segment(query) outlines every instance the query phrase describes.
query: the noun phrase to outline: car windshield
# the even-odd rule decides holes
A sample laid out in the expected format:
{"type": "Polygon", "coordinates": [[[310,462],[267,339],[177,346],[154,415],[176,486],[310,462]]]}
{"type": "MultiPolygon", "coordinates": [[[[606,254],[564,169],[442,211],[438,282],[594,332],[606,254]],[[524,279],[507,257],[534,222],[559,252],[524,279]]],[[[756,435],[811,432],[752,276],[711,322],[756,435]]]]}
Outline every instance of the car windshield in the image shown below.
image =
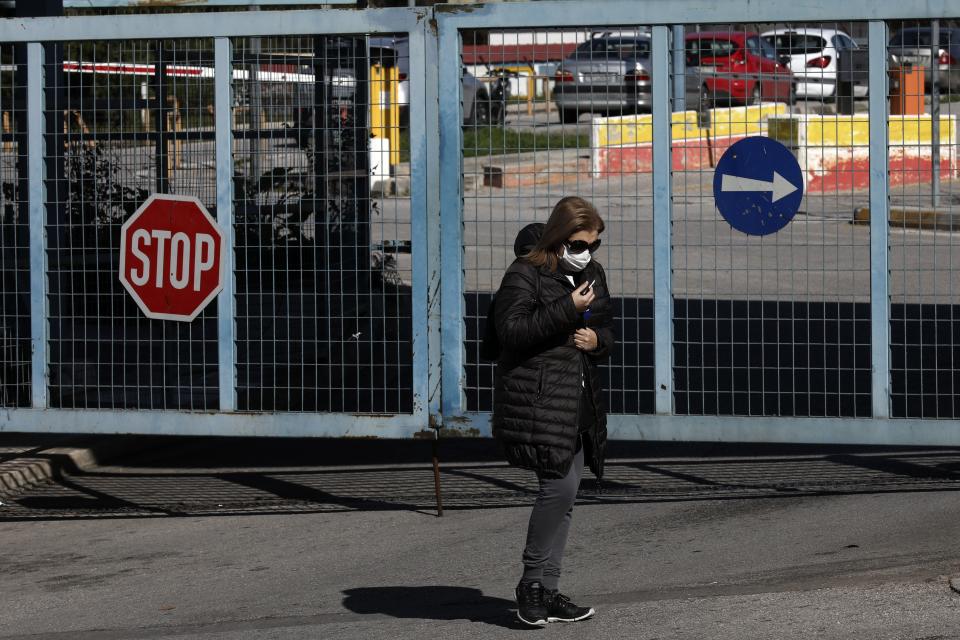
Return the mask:
{"type": "Polygon", "coordinates": [[[826,47],[826,40],[820,36],[809,34],[791,33],[793,32],[764,36],[764,40],[774,48],[779,53],[787,55],[809,54],[818,52],[822,50],[826,47]]]}
{"type": "Polygon", "coordinates": [[[577,47],[573,57],[581,58],[602,57],[629,58],[640,57],[648,57],[650,53],[650,43],[649,39],[619,38],[597,38],[588,41],[577,47]]]}
{"type": "Polygon", "coordinates": [[[734,42],[725,39],[703,38],[695,38],[687,41],[685,45],[688,64],[697,65],[700,58],[709,58],[726,57],[731,55],[737,50],[737,46],[734,42]]]}

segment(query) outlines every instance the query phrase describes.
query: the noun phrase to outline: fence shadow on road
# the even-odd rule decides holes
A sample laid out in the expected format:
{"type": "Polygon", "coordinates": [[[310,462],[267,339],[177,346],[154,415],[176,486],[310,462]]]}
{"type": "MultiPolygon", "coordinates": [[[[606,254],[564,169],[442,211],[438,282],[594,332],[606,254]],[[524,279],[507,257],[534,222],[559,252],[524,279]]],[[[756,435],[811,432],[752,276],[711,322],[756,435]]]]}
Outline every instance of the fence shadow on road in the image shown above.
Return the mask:
{"type": "MultiPolygon", "coordinates": [[[[384,510],[406,510],[435,516],[436,503],[429,442],[285,441],[193,439],[147,448],[114,464],[83,471],[59,459],[54,479],[0,497],[0,520],[70,519],[116,517],[248,515],[287,513],[326,513],[384,510]]],[[[602,485],[588,474],[581,487],[580,502],[586,507],[600,504],[784,498],[895,492],[960,491],[960,450],[748,445],[669,444],[613,442],[602,485]]],[[[443,505],[448,510],[530,507],[538,485],[533,473],[504,464],[493,441],[476,439],[466,442],[444,441],[440,449],[443,505]]],[[[44,453],[31,450],[33,458],[44,453]]]]}
{"type": "Polygon", "coordinates": [[[484,595],[479,589],[453,586],[389,586],[379,587],[356,588],[344,590],[343,608],[359,614],[378,614],[398,618],[448,621],[457,620],[467,620],[473,622],[482,622],[510,629],[529,629],[517,621],[514,615],[515,603],[509,600],[484,595]]]}

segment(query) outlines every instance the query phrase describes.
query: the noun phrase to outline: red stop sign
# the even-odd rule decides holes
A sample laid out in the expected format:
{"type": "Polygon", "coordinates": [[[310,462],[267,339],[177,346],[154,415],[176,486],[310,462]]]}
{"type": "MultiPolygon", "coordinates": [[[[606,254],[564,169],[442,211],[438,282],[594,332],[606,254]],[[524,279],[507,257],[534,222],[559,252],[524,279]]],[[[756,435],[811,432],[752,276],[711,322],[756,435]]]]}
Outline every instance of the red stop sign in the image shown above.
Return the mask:
{"type": "Polygon", "coordinates": [[[184,321],[192,321],[222,289],[224,264],[222,231],[200,201],[192,197],[154,194],[122,225],[120,249],[120,280],[148,318],[184,321]]]}

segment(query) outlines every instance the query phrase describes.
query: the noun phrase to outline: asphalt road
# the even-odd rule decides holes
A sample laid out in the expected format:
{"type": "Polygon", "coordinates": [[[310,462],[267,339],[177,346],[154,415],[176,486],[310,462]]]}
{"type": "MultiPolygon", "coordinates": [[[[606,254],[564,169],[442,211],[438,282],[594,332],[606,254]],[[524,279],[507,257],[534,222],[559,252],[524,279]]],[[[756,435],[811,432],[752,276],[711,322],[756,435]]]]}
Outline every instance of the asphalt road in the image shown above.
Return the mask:
{"type": "Polygon", "coordinates": [[[960,638],[960,597],[949,589],[946,578],[960,571],[955,546],[960,527],[958,456],[954,451],[928,454],[631,459],[611,464],[612,491],[603,499],[586,483],[575,511],[562,588],[577,600],[599,608],[593,621],[526,632],[514,622],[511,601],[531,498],[532,475],[494,463],[444,465],[450,509],[439,519],[430,511],[430,471],[428,466],[368,467],[350,473],[334,468],[260,469],[111,467],[5,499],[0,511],[0,531],[6,551],[0,559],[1,639],[26,640],[338,638],[515,638],[531,633],[553,638],[731,639],[766,638],[909,639],[960,638]],[[97,514],[41,505],[43,496],[65,496],[80,485],[88,501],[139,500],[144,505],[179,505],[180,514],[113,512],[106,506],[97,514]],[[271,513],[250,506],[252,487],[280,496],[279,486],[299,486],[300,513],[271,513]],[[371,509],[375,496],[405,500],[416,494],[413,504],[371,509]],[[629,476],[636,482],[632,491],[616,491],[629,476]],[[363,498],[356,502],[323,503],[350,495],[363,498]],[[1,520],[17,513],[25,520],[1,520]]]}
{"type": "MultiPolygon", "coordinates": [[[[861,191],[804,197],[800,212],[782,232],[758,239],[735,231],[719,216],[712,199],[713,172],[687,172],[674,175],[673,278],[675,295],[695,297],[869,301],[870,273],[870,228],[851,224],[854,209],[869,204],[868,193],[861,191]]],[[[537,186],[509,189],[479,188],[464,198],[465,266],[467,290],[495,290],[505,268],[513,258],[513,240],[517,231],[528,222],[545,221],[554,203],[565,195],[577,194],[592,200],[599,208],[607,225],[598,259],[604,264],[613,290],[621,295],[650,296],[653,290],[652,179],[647,175],[599,180],[586,178],[564,186],[537,186]]],[[[896,228],[890,234],[891,296],[918,301],[959,302],[960,295],[953,291],[954,270],[960,267],[960,233],[896,228]]],[[[929,200],[929,187],[891,189],[891,202],[918,206],[929,200]]],[[[960,212],[960,186],[945,183],[942,209],[960,212]]]]}

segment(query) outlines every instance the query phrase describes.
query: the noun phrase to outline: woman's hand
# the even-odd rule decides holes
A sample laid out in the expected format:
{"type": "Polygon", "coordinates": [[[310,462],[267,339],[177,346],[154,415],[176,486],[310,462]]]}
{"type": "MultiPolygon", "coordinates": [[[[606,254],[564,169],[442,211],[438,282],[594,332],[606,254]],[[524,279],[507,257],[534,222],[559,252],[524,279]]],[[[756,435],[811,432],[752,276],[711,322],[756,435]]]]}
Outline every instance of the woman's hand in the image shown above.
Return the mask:
{"type": "Polygon", "coordinates": [[[593,329],[587,328],[581,328],[576,331],[574,338],[575,346],[582,351],[593,351],[599,346],[597,334],[593,329]]]}
{"type": "Polygon", "coordinates": [[[593,288],[590,288],[588,292],[584,293],[582,291],[593,283],[584,282],[581,286],[576,289],[571,295],[577,312],[581,313],[585,311],[595,299],[595,293],[593,288]]]}

